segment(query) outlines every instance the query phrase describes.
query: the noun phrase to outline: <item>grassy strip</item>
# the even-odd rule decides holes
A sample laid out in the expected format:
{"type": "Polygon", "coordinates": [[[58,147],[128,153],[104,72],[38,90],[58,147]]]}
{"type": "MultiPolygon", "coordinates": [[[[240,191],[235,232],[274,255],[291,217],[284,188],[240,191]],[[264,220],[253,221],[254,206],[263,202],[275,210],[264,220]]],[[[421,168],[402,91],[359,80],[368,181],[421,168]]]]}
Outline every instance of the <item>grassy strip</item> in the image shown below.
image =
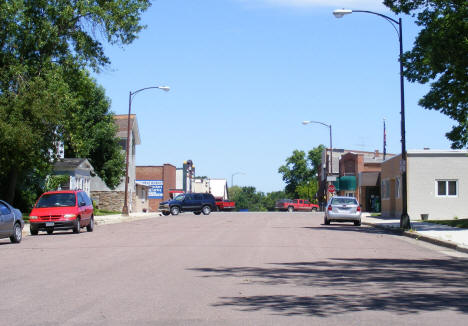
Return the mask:
{"type": "Polygon", "coordinates": [[[94,215],[96,216],[113,215],[121,214],[121,212],[111,211],[98,209],[94,209],[94,215]]]}
{"type": "Polygon", "coordinates": [[[434,220],[424,221],[426,222],[438,224],[452,226],[450,227],[466,228],[464,229],[468,228],[468,219],[457,219],[455,220],[434,220]]]}

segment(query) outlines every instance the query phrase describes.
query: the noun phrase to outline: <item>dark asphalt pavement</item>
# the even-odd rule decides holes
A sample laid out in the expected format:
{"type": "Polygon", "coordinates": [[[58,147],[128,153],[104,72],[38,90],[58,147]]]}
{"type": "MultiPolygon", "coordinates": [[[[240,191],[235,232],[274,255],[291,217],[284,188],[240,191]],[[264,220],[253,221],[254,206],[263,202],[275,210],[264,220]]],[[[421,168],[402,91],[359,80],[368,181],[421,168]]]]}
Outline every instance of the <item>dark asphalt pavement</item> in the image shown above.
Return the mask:
{"type": "Polygon", "coordinates": [[[176,217],[170,216],[99,226],[91,233],[74,234],[67,232],[25,237],[20,245],[10,244],[8,239],[0,240],[0,325],[305,325],[468,325],[468,264],[467,255],[368,227],[356,227],[347,223],[324,226],[322,213],[221,213],[207,216],[185,213],[176,217]]]}

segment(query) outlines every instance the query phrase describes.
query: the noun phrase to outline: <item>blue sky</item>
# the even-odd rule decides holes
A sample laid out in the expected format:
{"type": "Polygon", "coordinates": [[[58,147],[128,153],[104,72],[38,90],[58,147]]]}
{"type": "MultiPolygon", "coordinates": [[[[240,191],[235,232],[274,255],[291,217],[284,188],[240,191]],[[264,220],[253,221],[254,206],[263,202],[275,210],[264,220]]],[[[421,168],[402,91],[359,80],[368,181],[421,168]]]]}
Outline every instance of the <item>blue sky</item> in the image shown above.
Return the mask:
{"type": "MultiPolygon", "coordinates": [[[[328,129],[320,125],[301,125],[302,120],[316,120],[333,125],[333,147],[382,152],[382,120],[387,119],[387,153],[401,152],[400,137],[399,48],[397,35],[391,25],[378,16],[356,13],[337,20],[332,14],[333,9],[345,8],[377,11],[395,17],[377,0],[343,1],[300,0],[157,0],[142,18],[148,27],[133,44],[124,48],[107,46],[106,51],[112,62],[111,66],[95,77],[112,102],[112,111],[120,115],[128,113],[128,93],[144,87],[168,85],[172,91],[149,90],[138,94],[132,102],[132,113],[137,114],[142,143],[137,149],[137,165],[158,165],[169,163],[179,167],[187,158],[193,161],[198,175],[227,179],[230,185],[232,173],[244,172],[234,177],[234,185],[253,186],[264,192],[283,190],[284,184],[278,169],[295,148],[307,151],[320,144],[329,145],[328,129]]],[[[405,82],[407,149],[447,149],[451,146],[444,135],[454,123],[439,112],[424,110],[416,104],[427,91],[429,86],[405,82]]],[[[410,16],[403,16],[404,50],[410,50],[418,30],[410,16]]]]}

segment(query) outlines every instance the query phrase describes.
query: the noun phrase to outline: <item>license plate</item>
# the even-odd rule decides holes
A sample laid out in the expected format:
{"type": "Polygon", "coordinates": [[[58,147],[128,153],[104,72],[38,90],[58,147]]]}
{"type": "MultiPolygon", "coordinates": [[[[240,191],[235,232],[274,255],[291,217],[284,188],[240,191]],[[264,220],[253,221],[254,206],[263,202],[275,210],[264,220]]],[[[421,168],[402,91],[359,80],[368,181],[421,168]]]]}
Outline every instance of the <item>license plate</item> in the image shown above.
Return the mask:
{"type": "Polygon", "coordinates": [[[54,226],[54,222],[46,222],[45,225],[46,227],[50,227],[54,226]]]}

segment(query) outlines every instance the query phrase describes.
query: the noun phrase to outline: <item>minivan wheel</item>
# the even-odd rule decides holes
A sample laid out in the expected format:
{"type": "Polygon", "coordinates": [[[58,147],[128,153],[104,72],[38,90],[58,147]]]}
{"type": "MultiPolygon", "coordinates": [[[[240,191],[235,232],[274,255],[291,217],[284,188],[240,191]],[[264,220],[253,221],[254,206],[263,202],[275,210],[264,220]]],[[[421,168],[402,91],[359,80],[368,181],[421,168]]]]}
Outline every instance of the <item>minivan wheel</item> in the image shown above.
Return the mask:
{"type": "Polygon", "coordinates": [[[354,225],[356,226],[360,226],[361,225],[361,221],[360,220],[358,221],[354,221],[354,225]]]}
{"type": "Polygon", "coordinates": [[[80,220],[78,217],[75,222],[75,224],[73,228],[73,233],[80,233],[80,220]]]}
{"type": "Polygon", "coordinates": [[[180,211],[179,207],[175,206],[171,208],[171,214],[173,215],[177,215],[181,212],[180,211]]]}
{"type": "Polygon", "coordinates": [[[87,232],[93,232],[94,228],[94,218],[92,215],[88,225],[85,227],[87,228],[87,232]]]}
{"type": "Polygon", "coordinates": [[[164,211],[161,213],[165,216],[167,216],[171,214],[169,211],[164,211]]]}
{"type": "Polygon", "coordinates": [[[205,215],[209,215],[211,212],[211,207],[206,205],[206,207],[205,205],[202,209],[202,213],[205,215]]]}
{"type": "Polygon", "coordinates": [[[10,237],[10,241],[13,243],[20,243],[22,239],[22,232],[20,224],[16,223],[14,227],[14,234],[10,237]]]}
{"type": "Polygon", "coordinates": [[[324,218],[324,224],[326,225],[330,225],[330,221],[326,218],[324,218]]]}

